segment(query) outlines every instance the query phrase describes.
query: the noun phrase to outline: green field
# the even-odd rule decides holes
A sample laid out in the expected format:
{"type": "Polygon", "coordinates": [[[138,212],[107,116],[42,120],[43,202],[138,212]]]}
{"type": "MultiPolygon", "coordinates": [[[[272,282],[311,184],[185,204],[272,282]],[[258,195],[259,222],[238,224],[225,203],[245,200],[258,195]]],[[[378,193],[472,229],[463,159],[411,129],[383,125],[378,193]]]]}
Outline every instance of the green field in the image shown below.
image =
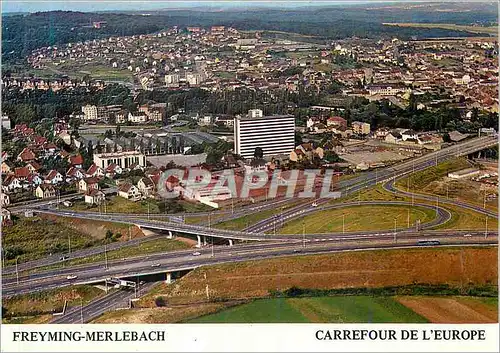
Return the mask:
{"type": "Polygon", "coordinates": [[[305,233],[315,233],[342,232],[344,223],[346,232],[353,231],[387,230],[394,228],[394,219],[396,219],[396,226],[399,228],[408,226],[408,210],[409,214],[410,228],[418,219],[422,223],[428,222],[435,218],[435,210],[419,207],[411,207],[392,205],[381,206],[373,205],[357,206],[335,209],[319,211],[307,216],[292,220],[284,225],[280,232],[282,234],[302,234],[305,225],[305,233]]]}
{"type": "Polygon", "coordinates": [[[213,314],[200,317],[190,321],[190,323],[302,323],[317,322],[340,323],[423,323],[427,320],[390,297],[346,296],[343,297],[282,298],[258,300],[213,314]]]}

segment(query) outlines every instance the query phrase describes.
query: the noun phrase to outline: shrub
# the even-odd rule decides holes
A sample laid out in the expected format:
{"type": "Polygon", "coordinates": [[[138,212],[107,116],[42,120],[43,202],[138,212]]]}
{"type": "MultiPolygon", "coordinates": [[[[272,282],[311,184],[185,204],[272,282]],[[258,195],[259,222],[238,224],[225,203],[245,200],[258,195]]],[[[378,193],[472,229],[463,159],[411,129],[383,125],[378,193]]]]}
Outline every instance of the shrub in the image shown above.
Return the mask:
{"type": "Polygon", "coordinates": [[[166,302],[164,298],[160,296],[155,298],[155,305],[158,307],[162,307],[166,306],[166,302]]]}

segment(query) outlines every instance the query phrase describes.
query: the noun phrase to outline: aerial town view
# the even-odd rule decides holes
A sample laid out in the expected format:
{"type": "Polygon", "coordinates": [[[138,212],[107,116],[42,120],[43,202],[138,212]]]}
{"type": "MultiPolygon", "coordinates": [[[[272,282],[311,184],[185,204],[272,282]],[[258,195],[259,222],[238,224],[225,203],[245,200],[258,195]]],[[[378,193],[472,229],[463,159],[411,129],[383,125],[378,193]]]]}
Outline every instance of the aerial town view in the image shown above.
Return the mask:
{"type": "Polygon", "coordinates": [[[37,1],[32,8],[8,0],[2,6],[1,139],[1,204],[2,324],[291,323],[498,323],[498,4],[494,2],[394,2],[315,3],[188,2],[184,4],[110,2],[101,8],[92,1],[48,7],[37,1]]]}

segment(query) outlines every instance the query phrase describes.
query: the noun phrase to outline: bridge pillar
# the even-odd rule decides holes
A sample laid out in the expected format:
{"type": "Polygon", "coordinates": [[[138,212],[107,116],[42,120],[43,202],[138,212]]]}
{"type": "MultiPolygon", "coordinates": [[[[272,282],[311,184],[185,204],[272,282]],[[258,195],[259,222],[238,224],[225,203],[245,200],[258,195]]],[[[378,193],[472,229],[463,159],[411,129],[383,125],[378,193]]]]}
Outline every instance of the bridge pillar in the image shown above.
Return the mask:
{"type": "Polygon", "coordinates": [[[207,246],[207,238],[204,234],[203,239],[203,246],[207,246]]]}
{"type": "Polygon", "coordinates": [[[196,247],[199,248],[201,248],[201,236],[199,235],[197,235],[197,243],[196,247]]]}
{"type": "Polygon", "coordinates": [[[166,238],[170,239],[173,239],[173,235],[172,231],[168,231],[168,237],[166,238]]]}
{"type": "Polygon", "coordinates": [[[233,240],[232,239],[228,239],[229,241],[229,246],[233,246],[233,240]]]}
{"type": "Polygon", "coordinates": [[[165,282],[167,284],[171,284],[172,282],[172,274],[170,273],[166,273],[166,277],[165,282]]]}

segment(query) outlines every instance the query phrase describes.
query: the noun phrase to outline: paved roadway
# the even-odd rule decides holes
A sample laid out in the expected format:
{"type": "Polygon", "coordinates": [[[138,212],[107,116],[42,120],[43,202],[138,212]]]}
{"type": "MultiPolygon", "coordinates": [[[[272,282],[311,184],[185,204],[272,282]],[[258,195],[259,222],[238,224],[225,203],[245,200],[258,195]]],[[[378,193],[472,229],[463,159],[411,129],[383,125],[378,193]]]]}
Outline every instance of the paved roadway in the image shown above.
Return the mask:
{"type": "Polygon", "coordinates": [[[446,234],[450,232],[408,232],[394,233],[390,232],[368,235],[362,237],[355,235],[346,235],[337,237],[332,240],[296,241],[292,243],[237,245],[232,247],[224,246],[203,249],[199,250],[200,255],[185,252],[156,254],[109,262],[107,268],[101,263],[96,263],[30,274],[22,277],[18,285],[15,276],[3,277],[3,296],[9,296],[68,286],[74,284],[98,283],[108,277],[127,278],[134,278],[145,275],[156,274],[196,268],[200,266],[234,262],[265,259],[302,254],[318,254],[345,251],[415,247],[419,240],[439,240],[442,245],[497,245],[497,234],[490,233],[486,238],[482,232],[446,234]],[[66,278],[68,274],[78,277],[72,280],[66,278]]]}
{"type": "MultiPolygon", "coordinates": [[[[427,167],[452,156],[467,154],[490,145],[498,143],[495,137],[484,137],[474,139],[464,143],[426,155],[404,163],[377,171],[366,173],[356,178],[340,182],[339,187],[344,190],[344,195],[355,193],[366,187],[382,182],[390,181],[394,177],[403,175],[407,173],[427,168],[427,167]]],[[[304,212],[312,212],[310,203],[308,202],[291,208],[280,214],[281,218],[291,219],[296,216],[304,215],[304,212]]],[[[276,217],[273,216],[258,222],[245,230],[245,232],[255,233],[265,230],[273,229],[276,223],[276,217]]],[[[250,206],[237,215],[229,215],[230,219],[242,216],[247,212],[251,213],[274,207],[278,204],[283,204],[288,200],[277,200],[258,206],[250,206]]],[[[48,258],[29,262],[19,265],[19,270],[48,265],[59,261],[59,254],[48,258]]],[[[94,248],[77,251],[72,254],[72,258],[88,256],[104,252],[103,246],[94,248]]],[[[134,245],[152,239],[143,238],[135,240],[132,243],[122,242],[109,245],[109,250],[116,249],[130,245],[134,245]]],[[[123,214],[103,215],[92,213],[88,213],[92,216],[97,217],[123,217],[123,214]]],[[[12,266],[4,269],[4,273],[12,273],[14,270],[12,266]]],[[[324,204],[331,199],[320,199],[317,204],[324,204]]],[[[193,229],[185,229],[185,231],[190,231],[193,229]]],[[[67,214],[71,216],[71,211],[67,214]]],[[[206,215],[207,213],[198,213],[206,215]]]]}
{"type": "MultiPolygon", "coordinates": [[[[363,188],[401,176],[405,174],[423,169],[456,155],[462,155],[471,153],[498,143],[495,137],[484,137],[468,141],[454,147],[431,153],[404,163],[378,171],[366,173],[357,178],[340,182],[341,189],[345,189],[344,195],[359,191],[363,188]]],[[[350,247],[339,249],[339,240],[356,242],[368,240],[378,242],[385,240],[374,237],[386,237],[394,234],[364,234],[370,238],[359,239],[364,237],[360,234],[355,235],[350,239],[339,239],[322,242],[319,238],[313,239],[322,243],[313,243],[307,247],[309,253],[351,250],[358,248],[367,248],[379,247],[378,243],[374,245],[366,241],[361,247],[349,245],[350,247]]],[[[5,283],[4,294],[9,295],[47,289],[69,284],[65,278],[55,277],[53,272],[48,278],[42,281],[38,278],[24,281],[18,285],[13,283],[5,283]]],[[[135,260],[134,266],[127,265],[106,270],[106,277],[112,272],[116,276],[129,276],[131,271],[135,271],[135,274],[143,274],[145,270],[142,260],[135,260]],[[142,267],[137,270],[137,265],[142,267]]],[[[272,244],[264,245],[260,243],[260,248],[268,251],[264,258],[290,255],[291,253],[272,244]]],[[[386,245],[382,247],[407,246],[415,246],[415,236],[422,236],[421,232],[415,235],[407,234],[400,234],[403,238],[398,244],[386,245]],[[410,243],[401,245],[402,240],[410,243]]],[[[212,261],[204,261],[196,260],[174,263],[174,269],[184,266],[194,267],[218,262],[211,257],[212,261]]],[[[78,280],[95,281],[102,277],[97,276],[102,270],[96,270],[84,269],[78,280]]],[[[258,251],[251,251],[248,255],[231,257],[224,262],[245,261],[252,259],[260,259],[258,251]]],[[[461,239],[458,243],[467,244],[487,242],[496,244],[496,233],[492,242],[492,237],[483,237],[479,240],[472,241],[470,237],[461,239]]],[[[215,236],[215,234],[206,234],[206,227],[190,226],[189,230],[184,228],[179,231],[193,231],[196,227],[198,234],[204,235],[215,236]]],[[[433,235],[444,240],[444,244],[448,242],[457,243],[457,238],[449,235],[440,235],[433,235]]],[[[286,212],[292,211],[291,216],[298,211],[310,208],[309,204],[296,206],[286,212]]],[[[324,204],[331,199],[320,199],[317,204],[324,204]]],[[[267,220],[267,225],[272,224],[276,218],[272,217],[267,220]]],[[[264,240],[262,234],[260,239],[256,239],[257,234],[250,234],[254,240],[264,240]]],[[[151,268],[147,267],[147,273],[151,273],[151,268]]],[[[228,231],[217,230],[218,234],[228,231]]],[[[248,236],[240,238],[248,241],[248,236]]],[[[264,221],[260,226],[267,226],[264,221]]],[[[265,240],[272,240],[268,235],[265,240]]],[[[166,272],[163,268],[158,272],[166,272]]],[[[246,232],[239,232],[244,236],[246,232]]],[[[297,212],[302,215],[305,212],[297,212]]],[[[298,250],[294,249],[292,254],[298,250]]],[[[72,216],[71,212],[67,215],[72,216]]],[[[294,244],[285,244],[289,246],[294,244]]]]}
{"type": "MultiPolygon", "coordinates": [[[[68,309],[64,315],[56,316],[51,320],[50,324],[68,324],[87,323],[98,317],[107,311],[130,307],[129,306],[130,300],[136,297],[136,293],[134,289],[122,289],[118,290],[114,290],[108,294],[98,298],[83,306],[75,306],[68,309]]],[[[137,293],[137,297],[141,297],[141,293],[146,293],[157,283],[153,282],[149,282],[138,286],[137,293]]]]}
{"type": "Polygon", "coordinates": [[[498,218],[498,213],[494,211],[486,209],[482,207],[463,202],[458,200],[442,197],[431,195],[416,193],[409,192],[398,189],[394,186],[395,180],[393,179],[383,184],[384,189],[395,194],[404,196],[411,197],[418,200],[425,200],[433,202],[436,202],[437,205],[441,205],[446,204],[454,205],[480,213],[488,216],[494,218],[498,218]]]}
{"type": "MultiPolygon", "coordinates": [[[[341,181],[336,185],[341,192],[343,197],[357,193],[366,188],[400,177],[422,170],[454,157],[466,155],[483,149],[487,147],[498,145],[498,141],[496,137],[492,136],[487,136],[476,138],[454,146],[433,152],[427,154],[393,166],[365,173],[356,178],[341,181]]],[[[258,229],[264,226],[268,227],[275,220],[274,216],[269,218],[251,226],[246,228],[245,231],[254,232],[258,229]]],[[[300,205],[289,209],[288,208],[287,213],[300,214],[301,211],[309,206],[307,205],[300,205]]],[[[315,200],[318,205],[327,203],[331,199],[325,198],[315,200]]]]}
{"type": "MultiPolygon", "coordinates": [[[[317,207],[310,207],[294,213],[285,213],[276,218],[272,223],[267,223],[258,229],[259,233],[280,228],[280,224],[299,216],[303,216],[323,210],[344,208],[362,205],[381,205],[410,206],[411,204],[407,202],[393,201],[362,201],[328,205],[317,207]]],[[[437,212],[437,217],[431,221],[420,224],[420,229],[428,229],[445,223],[451,219],[451,213],[442,207],[437,207],[427,204],[415,203],[414,206],[430,209],[437,212]]],[[[308,233],[303,235],[301,234],[264,235],[264,240],[269,241],[276,240],[283,241],[287,241],[305,238],[308,239],[320,239],[326,236],[337,236],[342,233],[328,233],[312,234],[308,233]]],[[[64,264],[60,261],[62,254],[58,254],[40,259],[18,264],[18,271],[31,270],[39,267],[57,264],[64,264]]],[[[156,235],[153,236],[138,238],[125,242],[118,242],[107,245],[107,251],[115,250],[153,240],[164,238],[164,236],[156,235]]],[[[75,259],[104,253],[104,245],[75,251],[67,256],[71,259],[75,259]]],[[[143,223],[143,227],[157,230],[170,229],[170,224],[163,225],[163,222],[140,221],[143,223]]],[[[13,274],[16,271],[15,266],[10,265],[2,270],[3,275],[13,274]]],[[[368,235],[380,232],[378,231],[369,231],[365,232],[353,232],[359,236],[368,235]]],[[[208,232],[217,233],[219,230],[196,226],[196,230],[202,228],[208,232]]],[[[400,226],[395,230],[402,231],[408,228],[400,226]]],[[[112,222],[119,222],[120,220],[112,218],[112,222]]],[[[75,212],[73,217],[80,217],[75,212]]],[[[251,235],[247,240],[254,240],[251,235]]],[[[231,237],[226,234],[224,238],[231,237]]],[[[235,232],[238,236],[241,232],[235,232]]]]}

